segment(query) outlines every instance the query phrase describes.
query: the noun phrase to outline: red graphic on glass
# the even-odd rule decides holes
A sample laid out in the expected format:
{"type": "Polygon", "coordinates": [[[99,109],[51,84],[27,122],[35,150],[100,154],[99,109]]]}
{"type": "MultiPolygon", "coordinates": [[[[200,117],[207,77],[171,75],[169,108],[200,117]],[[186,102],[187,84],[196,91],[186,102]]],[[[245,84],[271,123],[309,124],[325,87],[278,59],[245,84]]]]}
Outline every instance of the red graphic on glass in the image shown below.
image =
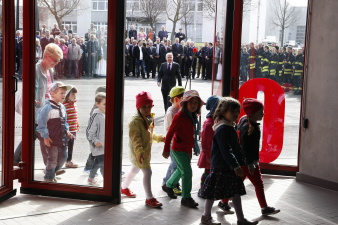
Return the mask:
{"type": "MultiPolygon", "coordinates": [[[[264,92],[264,112],[262,134],[262,144],[260,154],[260,162],[264,163],[268,163],[272,162],[277,159],[280,154],[282,150],[283,145],[284,129],[285,107],[285,96],[283,88],[276,82],[270,79],[264,78],[256,78],[250,80],[246,82],[240,87],[239,92],[239,100],[242,104],[242,101],[246,98],[256,98],[259,91],[264,92]]],[[[243,109],[241,109],[240,117],[244,115],[243,109]]]]}

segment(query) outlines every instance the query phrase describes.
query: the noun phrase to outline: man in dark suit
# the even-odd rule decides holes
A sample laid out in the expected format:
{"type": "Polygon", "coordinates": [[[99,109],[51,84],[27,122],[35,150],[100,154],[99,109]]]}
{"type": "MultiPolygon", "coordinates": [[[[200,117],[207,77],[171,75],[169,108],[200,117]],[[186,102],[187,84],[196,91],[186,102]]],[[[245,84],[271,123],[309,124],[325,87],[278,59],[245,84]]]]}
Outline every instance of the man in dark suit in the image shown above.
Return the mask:
{"type": "Polygon", "coordinates": [[[175,38],[179,38],[179,42],[180,42],[185,39],[186,39],[186,35],[183,33],[182,32],[182,28],[179,28],[179,32],[175,34],[175,38]]]}
{"type": "Polygon", "coordinates": [[[160,50],[160,56],[161,54],[160,60],[161,58],[161,63],[167,62],[166,61],[166,54],[170,52],[171,52],[171,50],[169,46],[168,45],[167,40],[163,41],[164,44],[162,46],[160,50]]]}
{"type": "Polygon", "coordinates": [[[129,76],[129,56],[130,58],[129,53],[129,47],[130,47],[129,43],[129,39],[125,39],[125,76],[129,76]]]}
{"type": "Polygon", "coordinates": [[[137,39],[137,32],[134,28],[134,25],[131,25],[129,32],[129,36],[130,40],[132,36],[134,39],[137,39]]]}
{"type": "Polygon", "coordinates": [[[206,67],[206,75],[204,79],[206,80],[209,79],[211,80],[212,78],[212,70],[213,54],[213,44],[210,42],[207,50],[206,51],[205,61],[206,67]]]}
{"type": "Polygon", "coordinates": [[[179,44],[179,38],[175,38],[175,44],[172,45],[172,50],[174,58],[174,62],[178,63],[181,67],[182,59],[183,49],[182,45],[179,44]]]}
{"type": "Polygon", "coordinates": [[[160,42],[160,38],[156,38],[156,43],[154,44],[155,50],[156,54],[155,52],[155,56],[157,71],[159,71],[162,61],[161,63],[161,52],[163,55],[163,46],[160,42]],[[162,47],[162,50],[161,49],[162,47]]]}
{"type": "Polygon", "coordinates": [[[156,72],[156,58],[155,60],[156,49],[153,45],[153,42],[151,41],[149,41],[149,48],[148,46],[146,50],[147,54],[146,63],[146,69],[148,79],[150,76],[150,71],[152,74],[152,78],[155,78],[156,72]]]}
{"type": "Polygon", "coordinates": [[[142,40],[138,40],[138,45],[133,48],[133,57],[135,58],[136,66],[136,74],[138,79],[140,76],[140,71],[141,73],[141,75],[144,80],[145,78],[145,62],[144,60],[146,56],[146,52],[144,47],[143,46],[143,42],[142,40]],[[140,70],[140,66],[141,68],[141,72],[140,70]]]}
{"type": "Polygon", "coordinates": [[[185,76],[185,74],[186,70],[185,72],[187,58],[188,50],[189,42],[185,43],[187,44],[186,46],[184,41],[181,41],[181,45],[183,49],[182,57],[180,58],[182,58],[181,69],[182,78],[186,77],[185,76]]]}
{"type": "Polygon", "coordinates": [[[166,39],[167,37],[168,39],[168,34],[166,30],[165,32],[165,26],[163,25],[162,24],[161,31],[159,31],[158,36],[160,39],[161,42],[165,36],[166,39]]]}
{"type": "Polygon", "coordinates": [[[128,50],[129,50],[129,55],[130,59],[129,64],[129,71],[132,72],[132,75],[135,76],[135,69],[136,61],[134,55],[133,56],[134,52],[133,51],[136,46],[137,48],[137,40],[133,40],[128,50]]]}
{"type": "Polygon", "coordinates": [[[96,75],[97,59],[99,47],[98,46],[98,42],[97,42],[94,34],[92,34],[90,35],[90,39],[86,44],[88,56],[87,59],[87,72],[89,77],[97,76],[96,75]]]}
{"type": "Polygon", "coordinates": [[[205,42],[204,48],[203,46],[201,51],[202,63],[202,79],[205,79],[206,75],[206,59],[205,59],[208,48],[208,42],[205,42]]]}
{"type": "Polygon", "coordinates": [[[45,37],[44,37],[40,39],[40,44],[42,49],[42,53],[43,55],[46,46],[50,43],[54,43],[54,38],[50,37],[50,33],[47,29],[45,32],[45,37]]]}
{"type": "Polygon", "coordinates": [[[168,96],[171,89],[175,86],[176,86],[176,78],[179,86],[182,86],[182,81],[180,71],[180,67],[178,63],[173,62],[173,54],[171,53],[167,53],[166,58],[167,62],[161,64],[157,80],[159,88],[160,87],[161,87],[161,91],[162,93],[165,111],[166,112],[168,108],[171,104],[169,100],[169,96],[168,96]]]}

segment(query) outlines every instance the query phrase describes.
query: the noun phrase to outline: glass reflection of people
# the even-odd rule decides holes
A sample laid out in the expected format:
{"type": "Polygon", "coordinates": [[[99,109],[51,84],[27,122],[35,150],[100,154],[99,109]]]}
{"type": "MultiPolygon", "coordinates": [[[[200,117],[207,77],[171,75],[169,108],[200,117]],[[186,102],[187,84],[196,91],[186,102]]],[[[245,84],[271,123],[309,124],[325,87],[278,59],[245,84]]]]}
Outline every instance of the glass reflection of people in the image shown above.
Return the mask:
{"type": "Polygon", "coordinates": [[[87,51],[88,55],[87,60],[87,72],[89,77],[94,77],[92,76],[96,75],[97,58],[98,46],[98,42],[97,42],[94,34],[92,34],[90,35],[90,39],[87,43],[87,51]]]}
{"type": "MultiPolygon", "coordinates": [[[[37,125],[37,115],[40,108],[45,104],[45,100],[50,98],[50,89],[54,81],[54,72],[53,68],[58,64],[63,57],[63,53],[59,46],[53,43],[49,43],[45,48],[44,53],[42,59],[35,64],[35,122],[37,125]]],[[[21,153],[22,143],[20,142],[15,151],[14,156],[14,166],[17,166],[21,160],[21,153]]],[[[45,166],[47,162],[47,154],[43,139],[39,138],[41,151],[44,164],[45,166]]],[[[56,172],[56,175],[61,175],[59,174],[65,173],[65,170],[60,170],[56,172]]],[[[34,137],[37,138],[37,135],[34,137]]]]}
{"type": "Polygon", "coordinates": [[[66,120],[67,116],[65,107],[62,103],[65,99],[67,90],[68,90],[72,87],[70,85],[66,85],[60,81],[52,84],[50,89],[51,99],[46,99],[44,104],[38,113],[37,120],[38,126],[37,124],[36,130],[39,134],[40,139],[43,139],[47,155],[46,170],[44,178],[45,182],[57,183],[55,176],[57,171],[63,166],[66,161],[67,157],[67,152],[68,138],[73,139],[73,135],[69,131],[69,126],[66,120]]]}
{"type": "Polygon", "coordinates": [[[215,53],[213,67],[214,65],[214,78],[216,78],[218,74],[218,66],[219,64],[221,51],[220,50],[219,42],[217,41],[215,44],[215,53]]]}
{"type": "Polygon", "coordinates": [[[206,75],[204,79],[207,80],[209,79],[210,81],[212,78],[212,67],[213,51],[213,44],[210,42],[208,45],[208,47],[206,51],[205,61],[206,69],[206,75]]]}
{"type": "Polygon", "coordinates": [[[103,77],[107,76],[106,75],[106,65],[107,51],[107,47],[106,43],[104,39],[101,39],[99,43],[98,50],[98,54],[97,71],[97,75],[103,77]]]}

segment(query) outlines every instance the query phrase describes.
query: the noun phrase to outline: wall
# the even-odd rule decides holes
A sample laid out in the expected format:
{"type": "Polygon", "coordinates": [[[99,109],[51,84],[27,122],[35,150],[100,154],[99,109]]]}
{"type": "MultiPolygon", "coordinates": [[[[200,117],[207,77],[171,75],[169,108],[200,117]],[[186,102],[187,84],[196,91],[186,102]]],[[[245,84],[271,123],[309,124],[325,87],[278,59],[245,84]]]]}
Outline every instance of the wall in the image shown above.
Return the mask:
{"type": "Polygon", "coordinates": [[[298,180],[337,190],[338,190],[338,125],[337,121],[338,105],[338,90],[337,86],[338,82],[338,62],[337,64],[338,52],[337,40],[338,34],[338,15],[336,11],[338,4],[338,0],[309,0],[312,5],[312,14],[310,18],[310,35],[307,41],[308,64],[308,69],[305,75],[306,79],[304,85],[303,114],[309,121],[307,130],[303,128],[301,133],[300,166],[300,170],[297,176],[298,180]]]}

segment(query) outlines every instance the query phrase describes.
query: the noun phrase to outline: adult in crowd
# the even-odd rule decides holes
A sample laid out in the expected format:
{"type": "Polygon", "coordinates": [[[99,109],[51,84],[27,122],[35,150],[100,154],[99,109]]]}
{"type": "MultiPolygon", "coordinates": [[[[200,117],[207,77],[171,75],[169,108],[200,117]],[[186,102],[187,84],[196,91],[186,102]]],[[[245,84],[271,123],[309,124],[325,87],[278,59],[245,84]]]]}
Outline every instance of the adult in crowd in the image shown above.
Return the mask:
{"type": "Polygon", "coordinates": [[[246,81],[247,81],[248,70],[249,54],[246,47],[244,47],[242,52],[241,50],[240,67],[240,77],[241,81],[245,82],[246,81]]]}
{"type": "Polygon", "coordinates": [[[55,39],[55,36],[60,35],[61,32],[60,29],[59,29],[57,24],[55,22],[54,27],[51,31],[51,33],[55,39]]]}
{"type": "Polygon", "coordinates": [[[181,66],[182,60],[183,48],[181,44],[180,46],[180,41],[178,40],[181,40],[177,37],[175,38],[175,42],[172,46],[172,51],[174,59],[173,60],[181,66]]]}
{"type": "Polygon", "coordinates": [[[136,60],[134,56],[134,48],[138,47],[137,46],[137,40],[133,40],[131,45],[129,47],[129,55],[130,59],[129,64],[129,71],[132,72],[132,75],[135,76],[135,70],[136,60]]]}
{"type": "Polygon", "coordinates": [[[129,60],[130,62],[129,49],[130,45],[129,44],[129,38],[126,38],[125,41],[125,76],[129,76],[129,60]]]}
{"type": "Polygon", "coordinates": [[[257,72],[256,68],[257,54],[257,50],[256,50],[253,42],[251,42],[250,45],[250,47],[248,51],[249,55],[249,79],[252,79],[257,77],[256,71],[257,72]]]}
{"type": "Polygon", "coordinates": [[[98,54],[97,71],[97,75],[100,77],[106,77],[107,74],[106,71],[107,62],[106,64],[107,52],[107,44],[104,38],[99,41],[98,50],[98,54]]]}
{"type": "Polygon", "coordinates": [[[141,26],[140,31],[137,36],[138,40],[147,40],[147,35],[144,31],[144,28],[142,27],[141,26]]]}
{"type": "Polygon", "coordinates": [[[40,34],[41,38],[45,36],[45,32],[47,31],[45,23],[44,25],[43,23],[40,30],[40,34]]]}
{"type": "Polygon", "coordinates": [[[97,31],[97,35],[96,36],[98,40],[102,39],[106,39],[107,37],[107,31],[106,31],[104,26],[101,26],[100,30],[97,31]]]}
{"type": "Polygon", "coordinates": [[[94,77],[92,76],[96,75],[97,57],[98,46],[98,42],[97,42],[94,34],[91,34],[90,36],[90,40],[87,42],[86,47],[88,56],[87,59],[87,73],[89,77],[94,77]]]}
{"type": "Polygon", "coordinates": [[[179,33],[178,31],[175,35],[175,38],[179,38],[179,42],[181,42],[181,41],[186,39],[186,35],[183,33],[182,32],[182,28],[179,28],[179,33]]]}
{"type": "Polygon", "coordinates": [[[81,52],[82,56],[78,64],[80,65],[78,66],[79,70],[78,77],[80,78],[81,76],[85,76],[87,72],[87,58],[86,53],[87,55],[86,45],[84,41],[84,40],[83,36],[82,38],[79,38],[79,45],[81,49],[81,52]]]}
{"type": "Polygon", "coordinates": [[[54,38],[50,36],[50,34],[49,30],[46,30],[45,33],[45,37],[41,38],[40,41],[41,46],[43,54],[44,54],[45,48],[49,43],[54,43],[54,38]]]}
{"type": "Polygon", "coordinates": [[[150,71],[152,74],[152,78],[155,78],[156,72],[156,61],[155,57],[156,53],[156,49],[153,45],[153,43],[151,40],[148,43],[149,45],[146,49],[147,54],[145,55],[147,56],[146,61],[146,68],[147,78],[151,77],[150,76],[150,71]]]}
{"type": "Polygon", "coordinates": [[[161,90],[163,98],[165,113],[171,104],[169,100],[169,93],[171,89],[175,86],[176,86],[176,80],[177,78],[178,86],[182,86],[182,82],[180,70],[180,67],[178,63],[173,62],[173,54],[171,53],[167,53],[166,58],[167,62],[161,64],[161,66],[158,74],[157,83],[160,88],[161,86],[161,90]]]}
{"type": "Polygon", "coordinates": [[[136,72],[137,78],[140,78],[140,72],[143,79],[145,78],[145,61],[146,51],[144,47],[143,46],[143,42],[142,40],[138,40],[138,45],[133,48],[133,57],[135,58],[136,66],[136,72]]]}
{"type": "MultiPolygon", "coordinates": [[[[65,40],[62,38],[61,38],[58,45],[62,51],[63,53],[63,57],[57,65],[56,64],[55,71],[56,69],[54,76],[55,79],[63,79],[61,78],[65,77],[67,71],[65,70],[67,69],[66,62],[68,54],[68,48],[65,44],[65,40]]],[[[55,40],[57,40],[56,38],[55,40]]]]}
{"type": "Polygon", "coordinates": [[[163,47],[163,46],[160,41],[160,40],[159,36],[157,39],[156,37],[156,43],[154,45],[155,49],[156,47],[156,52],[155,56],[156,62],[157,71],[159,71],[161,64],[161,52],[162,52],[164,51],[160,49],[163,47]]]}
{"type": "Polygon", "coordinates": [[[137,39],[137,31],[134,29],[134,25],[132,25],[130,26],[129,35],[130,40],[133,36],[134,39],[137,39]]]}
{"type": "Polygon", "coordinates": [[[165,27],[166,26],[162,25],[161,29],[158,34],[158,36],[160,39],[161,42],[163,39],[164,38],[168,39],[166,38],[168,38],[168,34],[166,30],[165,31],[165,27]]]}
{"type": "Polygon", "coordinates": [[[81,48],[76,42],[75,38],[72,38],[71,43],[72,44],[68,45],[68,69],[67,78],[71,78],[72,76],[76,78],[78,78],[78,62],[81,58],[81,48]]]}
{"type": "MultiPolygon", "coordinates": [[[[186,77],[185,76],[187,56],[188,51],[188,47],[186,46],[184,41],[181,41],[182,49],[183,47],[183,52],[181,56],[182,60],[181,66],[180,66],[182,78],[186,77]]],[[[189,45],[188,43],[190,42],[187,42],[187,45],[189,45]]]]}
{"type": "Polygon", "coordinates": [[[36,52],[35,56],[36,58],[36,62],[38,62],[42,57],[42,49],[40,44],[40,40],[36,38],[36,48],[35,46],[36,52]]]}
{"type": "Polygon", "coordinates": [[[88,30],[88,34],[86,35],[88,35],[88,39],[90,39],[91,34],[94,34],[96,38],[97,29],[96,31],[96,27],[95,29],[93,22],[92,24],[91,22],[90,27],[88,30]]]}
{"type": "Polygon", "coordinates": [[[295,61],[295,57],[292,52],[292,47],[287,47],[288,51],[285,56],[284,65],[283,63],[284,73],[284,77],[283,82],[286,83],[291,83],[291,81],[293,74],[293,64],[295,61]]]}
{"type": "Polygon", "coordinates": [[[67,23],[64,27],[64,28],[61,33],[65,35],[72,34],[73,32],[70,28],[69,30],[69,26],[67,23]]]}
{"type": "Polygon", "coordinates": [[[148,40],[151,40],[153,43],[155,40],[155,35],[156,37],[155,33],[154,33],[152,28],[150,28],[147,37],[148,35],[148,40]]]}
{"type": "Polygon", "coordinates": [[[212,70],[213,54],[213,44],[210,42],[209,42],[207,51],[206,52],[205,60],[206,66],[206,75],[204,79],[206,80],[209,79],[211,80],[212,78],[212,70]]]}
{"type": "Polygon", "coordinates": [[[169,41],[165,40],[163,42],[163,47],[161,47],[160,52],[161,58],[160,56],[161,62],[162,63],[166,62],[166,54],[170,52],[171,52],[171,50],[169,46],[168,47],[168,42],[169,41]]]}
{"type": "Polygon", "coordinates": [[[15,42],[15,65],[16,63],[15,71],[18,72],[19,72],[20,67],[19,48],[19,44],[21,40],[21,34],[20,30],[18,30],[16,31],[15,42]]]}

